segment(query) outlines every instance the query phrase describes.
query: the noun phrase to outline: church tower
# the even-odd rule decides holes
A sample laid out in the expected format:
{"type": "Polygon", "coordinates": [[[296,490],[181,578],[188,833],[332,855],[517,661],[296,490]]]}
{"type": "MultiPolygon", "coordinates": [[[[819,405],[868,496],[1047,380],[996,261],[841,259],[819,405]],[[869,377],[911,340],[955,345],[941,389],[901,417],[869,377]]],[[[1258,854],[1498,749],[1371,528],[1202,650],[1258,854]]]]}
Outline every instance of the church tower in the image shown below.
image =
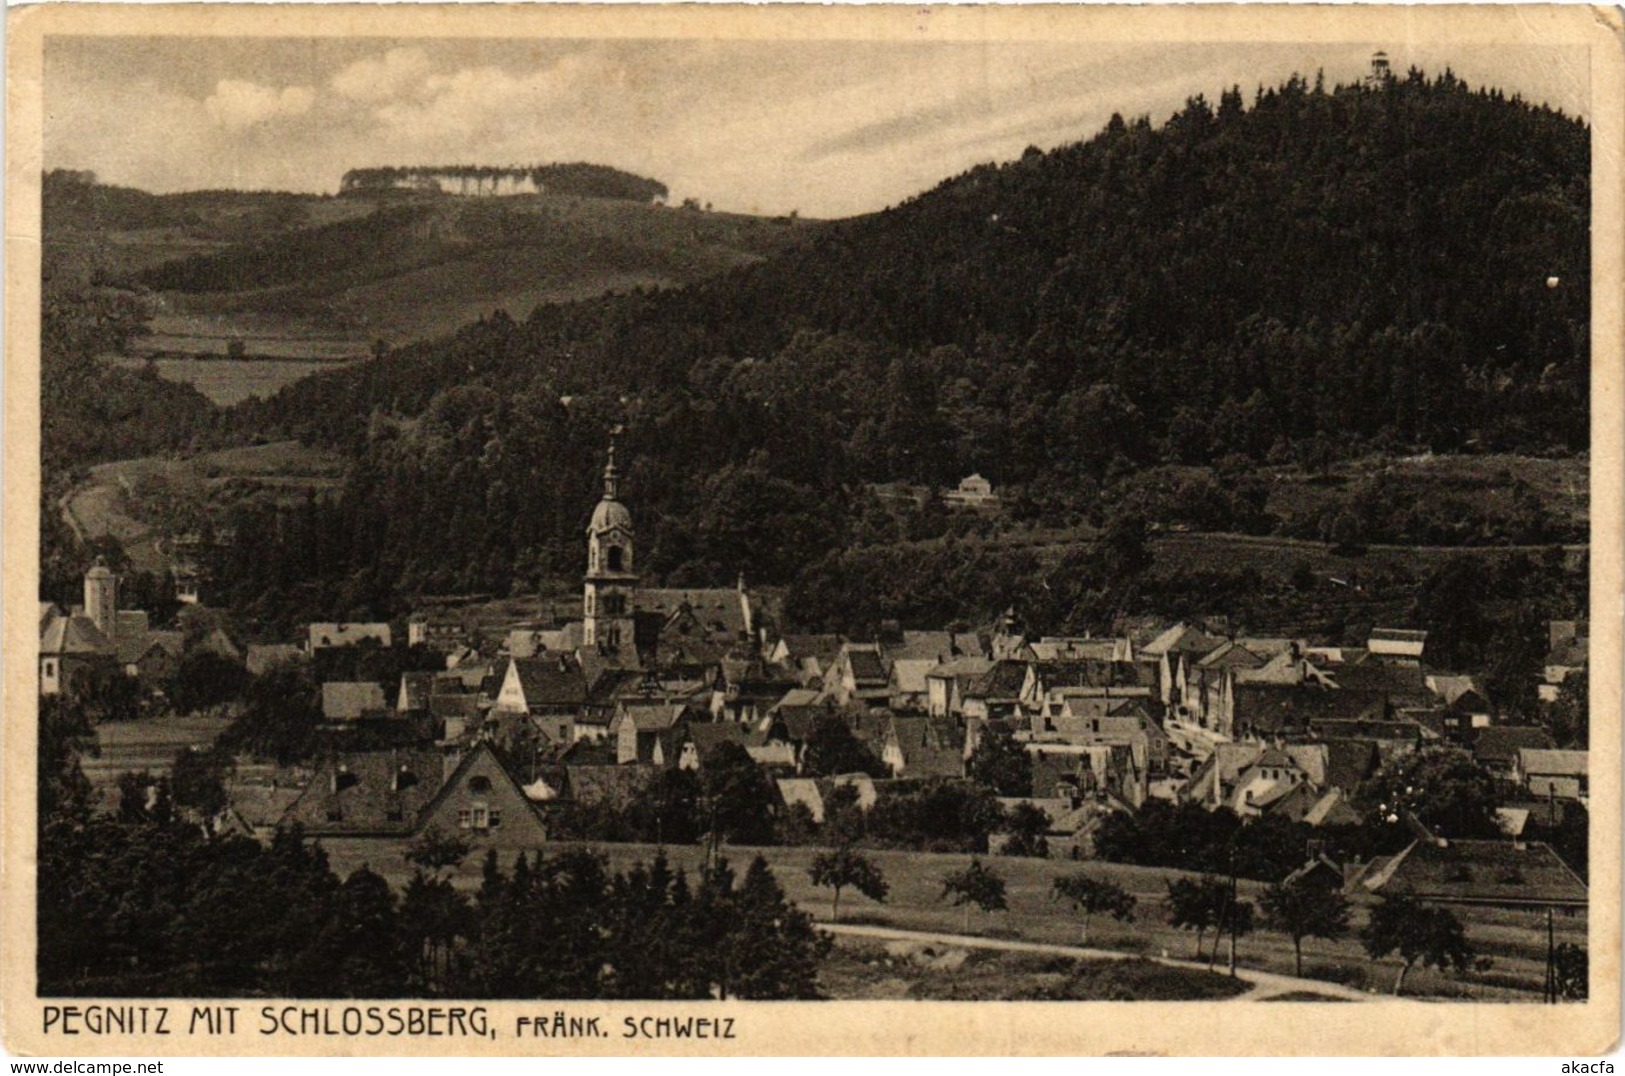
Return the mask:
{"type": "Polygon", "coordinates": [[[618,473],[615,462],[615,441],[612,433],[604,475],[604,493],[592,516],[587,532],[588,560],[584,586],[583,646],[632,665],[636,663],[633,602],[637,581],[633,553],[634,532],[630,513],[618,499],[618,473]]]}
{"type": "Polygon", "coordinates": [[[117,578],[102,558],[98,558],[94,566],[88,570],[84,578],[84,615],[89,618],[109,641],[115,638],[117,622],[117,578]]]}

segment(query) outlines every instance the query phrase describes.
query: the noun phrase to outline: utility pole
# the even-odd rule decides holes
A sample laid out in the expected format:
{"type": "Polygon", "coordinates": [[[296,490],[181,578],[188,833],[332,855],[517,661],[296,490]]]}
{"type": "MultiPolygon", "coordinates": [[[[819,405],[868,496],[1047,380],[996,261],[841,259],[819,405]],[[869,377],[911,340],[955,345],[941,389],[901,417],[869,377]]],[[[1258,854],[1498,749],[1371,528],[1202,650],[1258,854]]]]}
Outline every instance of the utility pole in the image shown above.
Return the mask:
{"type": "Polygon", "coordinates": [[[1236,978],[1236,952],[1238,907],[1237,897],[1236,846],[1234,835],[1232,837],[1229,850],[1230,888],[1229,906],[1227,910],[1230,929],[1228,961],[1230,977],[1236,978]]]}
{"type": "Polygon", "coordinates": [[[1548,943],[1546,959],[1545,990],[1547,1004],[1558,1004],[1558,985],[1555,964],[1555,944],[1553,914],[1553,909],[1549,906],[1546,911],[1547,939],[1548,943]]]}

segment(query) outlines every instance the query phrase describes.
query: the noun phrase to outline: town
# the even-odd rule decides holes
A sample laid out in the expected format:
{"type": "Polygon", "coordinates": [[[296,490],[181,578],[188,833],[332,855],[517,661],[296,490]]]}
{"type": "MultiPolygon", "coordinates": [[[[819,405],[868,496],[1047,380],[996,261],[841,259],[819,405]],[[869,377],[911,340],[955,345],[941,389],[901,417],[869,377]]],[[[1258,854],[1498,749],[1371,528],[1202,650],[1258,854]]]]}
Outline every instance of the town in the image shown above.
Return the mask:
{"type": "MultiPolygon", "coordinates": [[[[1360,648],[1236,633],[1222,615],[1176,622],[1133,617],[1108,637],[1026,637],[1011,613],[973,630],[886,627],[872,639],[780,631],[785,612],[749,589],[641,587],[634,510],[623,499],[613,439],[586,535],[580,617],[515,624],[495,641],[442,612],[412,614],[402,623],[311,623],[298,641],[242,645],[207,614],[195,571],[178,573],[179,626],[153,630],[144,612],[120,607],[118,577],[102,562],[86,572],[82,607],[41,606],[41,696],[121,696],[180,716],[194,694],[217,719],[198,728],[239,732],[256,685],[290,697],[289,727],[179,746],[178,758],[148,757],[139,773],[124,767],[116,750],[89,761],[106,811],[150,810],[159,794],[206,833],[271,841],[290,831],[362,863],[403,862],[403,851],[448,843],[459,860],[495,849],[504,857],[563,841],[881,847],[1074,861],[1113,861],[1234,875],[1239,847],[1247,876],[1329,890],[1362,907],[1397,898],[1447,909],[1584,916],[1588,755],[1582,743],[1559,743],[1543,724],[1509,724],[1474,672],[1432,666],[1426,631],[1378,626],[1360,648]],[[1223,820],[1207,837],[1191,812],[1223,820]]],[[[1554,621],[1537,695],[1547,707],[1567,706],[1586,669],[1586,623],[1554,621]]],[[[973,475],[956,498],[968,510],[997,501],[985,479],[973,475]]]]}

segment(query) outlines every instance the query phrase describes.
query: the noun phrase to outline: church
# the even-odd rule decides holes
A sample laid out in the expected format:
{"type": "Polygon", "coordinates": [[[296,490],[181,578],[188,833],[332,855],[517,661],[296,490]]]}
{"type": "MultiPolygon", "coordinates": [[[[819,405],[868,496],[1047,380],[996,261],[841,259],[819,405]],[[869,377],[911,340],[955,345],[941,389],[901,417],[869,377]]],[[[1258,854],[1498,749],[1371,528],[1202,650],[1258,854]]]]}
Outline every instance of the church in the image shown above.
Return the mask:
{"type": "Polygon", "coordinates": [[[619,498],[620,478],[615,459],[616,446],[612,435],[603,476],[603,492],[587,527],[587,561],[583,592],[583,616],[577,653],[586,669],[598,664],[620,669],[650,669],[715,664],[739,650],[754,653],[761,624],[742,575],[735,588],[640,588],[635,556],[635,529],[631,512],[619,498]]]}

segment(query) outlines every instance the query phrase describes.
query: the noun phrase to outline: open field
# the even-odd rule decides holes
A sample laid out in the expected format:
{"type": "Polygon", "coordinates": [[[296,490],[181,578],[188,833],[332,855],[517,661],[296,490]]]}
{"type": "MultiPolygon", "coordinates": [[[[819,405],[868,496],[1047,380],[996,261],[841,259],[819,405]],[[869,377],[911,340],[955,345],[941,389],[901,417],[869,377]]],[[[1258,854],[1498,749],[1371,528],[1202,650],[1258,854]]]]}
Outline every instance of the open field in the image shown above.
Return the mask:
{"type": "MultiPolygon", "coordinates": [[[[1182,871],[1104,863],[995,857],[985,860],[1006,877],[1010,910],[989,915],[971,913],[971,932],[985,937],[1098,948],[1154,956],[1195,957],[1195,935],[1167,925],[1163,908],[1167,881],[1181,876],[1182,871]],[[1055,878],[1078,871],[1122,885],[1139,901],[1135,921],[1125,924],[1095,916],[1084,939],[1080,922],[1065,908],[1048,898],[1055,878]]],[[[1469,907],[1458,911],[1472,945],[1494,962],[1487,971],[1465,980],[1417,969],[1407,979],[1407,993],[1498,1000],[1537,1000],[1546,950],[1543,914],[1469,907]]],[[[964,931],[963,913],[940,900],[941,877],[969,863],[966,855],[879,850],[867,852],[883,873],[892,890],[885,905],[843,892],[842,922],[954,934],[964,931]]],[[[1304,940],[1304,976],[1378,992],[1390,991],[1398,965],[1392,960],[1373,966],[1354,937],[1336,941],[1304,940]]],[[[790,899],[822,920],[831,918],[831,894],[810,884],[806,870],[820,849],[800,847],[727,849],[729,859],[740,871],[758,851],[767,858],[790,899]]],[[[322,842],[341,877],[364,864],[401,887],[411,875],[399,843],[329,838],[322,842]]],[[[1295,970],[1290,939],[1265,931],[1240,939],[1238,964],[1288,976],[1295,970]]],[[[605,844],[593,846],[618,870],[651,858],[658,849],[649,845],[605,844]]],[[[1556,941],[1586,944],[1585,916],[1558,916],[1556,941]]],[[[667,847],[667,858],[693,873],[701,863],[702,849],[689,846],[667,847]]],[[[453,881],[471,891],[479,885],[481,855],[475,854],[458,869],[453,881]]],[[[1265,886],[1244,879],[1237,883],[1242,899],[1256,901],[1265,886]]],[[[1364,924],[1364,911],[1355,909],[1354,931],[1364,924]]]]}
{"type": "Polygon", "coordinates": [[[167,775],[178,752],[189,747],[211,745],[230,723],[225,717],[191,716],[168,716],[146,720],[103,724],[96,728],[97,755],[81,759],[82,768],[104,806],[113,809],[118,777],[125,772],[149,772],[155,776],[167,775]]]}
{"type": "Polygon", "coordinates": [[[956,946],[906,941],[883,942],[837,935],[837,943],[818,973],[820,989],[830,997],[845,1000],[1188,1000],[1219,1000],[1246,993],[1247,986],[1221,973],[1165,966],[1141,958],[1088,960],[1061,955],[960,948],[956,946]]]}
{"type": "MultiPolygon", "coordinates": [[[[265,358],[230,361],[218,358],[183,358],[165,357],[152,359],[159,376],[167,380],[191,385],[218,406],[231,406],[253,397],[269,397],[285,386],[310,375],[337,368],[346,364],[327,360],[310,361],[284,358],[265,358]]],[[[140,369],[146,365],[147,358],[129,357],[118,360],[119,365],[140,369]]]]}
{"type": "MultiPolygon", "coordinates": [[[[385,198],[234,194],[229,197],[138,195],[145,209],[132,217],[70,205],[51,215],[47,244],[52,263],[125,276],[150,288],[155,307],[152,334],[138,341],[137,358],[159,358],[164,376],[191,381],[216,400],[230,403],[251,393],[217,387],[208,368],[183,361],[223,355],[228,341],[241,338],[253,358],[349,361],[366,355],[377,338],[397,345],[448,333],[499,308],[521,319],[539,304],[583,300],[611,292],[679,286],[755,262],[800,240],[818,226],[811,222],[673,208],[636,202],[552,194],[483,198],[397,194],[385,198]]],[[[267,373],[255,388],[276,387],[267,373]]]]}

